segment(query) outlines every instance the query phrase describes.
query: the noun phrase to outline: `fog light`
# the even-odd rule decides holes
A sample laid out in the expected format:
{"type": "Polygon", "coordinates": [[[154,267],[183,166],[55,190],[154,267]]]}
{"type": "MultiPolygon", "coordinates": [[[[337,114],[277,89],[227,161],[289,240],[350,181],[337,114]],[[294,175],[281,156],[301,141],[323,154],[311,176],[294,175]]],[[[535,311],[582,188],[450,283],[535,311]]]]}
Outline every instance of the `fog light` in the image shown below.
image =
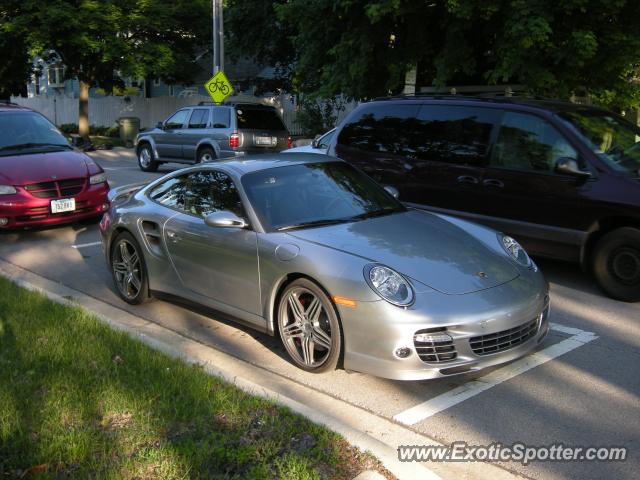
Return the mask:
{"type": "Polygon", "coordinates": [[[410,348],[406,347],[402,347],[397,349],[396,348],[395,355],[399,358],[406,358],[410,355],[412,351],[410,348]]]}
{"type": "Polygon", "coordinates": [[[8,224],[8,218],[6,218],[2,217],[4,218],[0,218],[0,226],[4,226],[8,224]]]}
{"type": "Polygon", "coordinates": [[[109,205],[108,203],[104,203],[102,206],[102,210],[105,211],[109,209],[109,205]]]}
{"type": "Polygon", "coordinates": [[[444,343],[452,341],[452,337],[447,334],[437,334],[419,333],[414,336],[414,341],[421,343],[444,343]]]}

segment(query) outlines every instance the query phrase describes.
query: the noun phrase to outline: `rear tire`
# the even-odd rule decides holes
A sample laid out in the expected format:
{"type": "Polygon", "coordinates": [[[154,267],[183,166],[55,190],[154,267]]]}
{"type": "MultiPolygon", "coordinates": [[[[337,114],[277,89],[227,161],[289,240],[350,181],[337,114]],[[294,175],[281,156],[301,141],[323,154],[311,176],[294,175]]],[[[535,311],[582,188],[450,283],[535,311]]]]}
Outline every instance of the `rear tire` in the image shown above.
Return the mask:
{"type": "Polygon", "coordinates": [[[139,167],[142,171],[147,172],[154,172],[158,170],[159,164],[156,160],[151,145],[145,143],[138,147],[138,161],[139,167]]]}
{"type": "Polygon", "coordinates": [[[217,158],[214,150],[210,147],[202,147],[198,152],[197,156],[196,163],[201,164],[199,163],[210,162],[215,161],[217,158]]]}
{"type": "Polygon", "coordinates": [[[122,232],[116,236],[111,245],[110,252],[110,268],[118,294],[126,302],[134,305],[144,303],[150,298],[149,293],[147,271],[141,247],[135,238],[128,232],[122,232]]]}
{"type": "Polygon", "coordinates": [[[640,301],[640,229],[625,227],[617,229],[606,234],[596,243],[592,261],[592,269],[598,283],[605,292],[613,298],[628,302],[635,302],[640,301]]]}

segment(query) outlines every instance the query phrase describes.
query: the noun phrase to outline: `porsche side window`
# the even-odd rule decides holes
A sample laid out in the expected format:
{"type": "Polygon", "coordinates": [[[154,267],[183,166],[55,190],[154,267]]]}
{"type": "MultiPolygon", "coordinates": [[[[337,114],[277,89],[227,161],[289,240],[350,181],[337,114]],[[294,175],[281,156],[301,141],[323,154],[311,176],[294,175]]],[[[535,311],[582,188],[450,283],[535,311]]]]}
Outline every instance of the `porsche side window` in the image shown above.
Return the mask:
{"type": "Polygon", "coordinates": [[[184,210],[185,206],[185,201],[187,189],[187,175],[176,177],[174,177],[164,182],[152,189],[149,195],[151,199],[160,204],[173,209],[184,210]]]}
{"type": "Polygon", "coordinates": [[[233,181],[225,173],[214,171],[199,171],[189,175],[187,182],[187,188],[185,194],[185,200],[184,211],[189,214],[204,217],[209,214],[219,211],[229,211],[241,217],[245,216],[244,211],[240,197],[233,181]]]}

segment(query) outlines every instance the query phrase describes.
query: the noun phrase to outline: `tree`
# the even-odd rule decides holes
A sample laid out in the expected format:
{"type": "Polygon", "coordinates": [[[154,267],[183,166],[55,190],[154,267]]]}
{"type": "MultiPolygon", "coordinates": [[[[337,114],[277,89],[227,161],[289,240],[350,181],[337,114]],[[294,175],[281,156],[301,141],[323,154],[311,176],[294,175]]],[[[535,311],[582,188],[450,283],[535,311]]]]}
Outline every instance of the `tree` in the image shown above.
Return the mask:
{"type": "Polygon", "coordinates": [[[436,0],[425,2],[410,0],[281,0],[269,3],[258,0],[228,1],[229,39],[240,38],[242,26],[233,9],[246,15],[259,4],[262,14],[251,18],[252,31],[269,32],[236,43],[247,55],[282,54],[281,61],[292,63],[291,80],[298,91],[329,97],[341,93],[359,99],[401,92],[406,72],[417,65],[422,85],[515,83],[525,85],[531,93],[567,98],[572,94],[588,93],[605,105],[624,107],[640,101],[640,31],[636,26],[640,13],[640,3],[636,0],[569,0],[561,2],[549,0],[436,0]],[[270,8],[276,15],[267,15],[270,8]]]}
{"type": "Polygon", "coordinates": [[[80,85],[79,112],[79,132],[81,136],[89,136],[88,102],[90,86],[98,86],[110,92],[114,86],[122,86],[122,79],[129,76],[135,78],[159,77],[173,83],[190,83],[199,68],[194,59],[202,49],[201,45],[208,45],[211,35],[210,0],[176,0],[169,2],[157,0],[50,0],[46,2],[31,0],[22,0],[20,14],[17,19],[28,24],[30,29],[26,40],[34,52],[45,55],[52,49],[60,56],[65,66],[66,78],[78,78],[80,85]]]}
{"type": "Polygon", "coordinates": [[[33,69],[26,38],[27,25],[23,22],[14,20],[20,10],[20,2],[13,0],[4,0],[0,9],[0,57],[2,61],[0,65],[0,99],[9,99],[10,95],[21,94],[26,91],[26,86],[33,69]]]}

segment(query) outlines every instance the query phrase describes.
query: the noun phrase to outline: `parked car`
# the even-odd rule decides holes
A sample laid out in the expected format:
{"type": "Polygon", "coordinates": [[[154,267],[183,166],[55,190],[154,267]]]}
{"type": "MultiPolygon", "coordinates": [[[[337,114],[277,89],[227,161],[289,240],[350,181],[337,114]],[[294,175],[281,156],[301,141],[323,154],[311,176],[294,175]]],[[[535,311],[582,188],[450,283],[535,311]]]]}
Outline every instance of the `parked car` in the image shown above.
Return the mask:
{"type": "Polygon", "coordinates": [[[541,273],[516,241],[489,229],[462,220],[404,207],[389,193],[353,166],[332,157],[307,154],[280,154],[206,164],[174,172],[138,190],[129,187],[114,191],[111,208],[100,223],[104,248],[118,293],[127,303],[138,304],[157,291],[188,299],[232,316],[260,331],[279,336],[294,364],[307,371],[318,372],[333,370],[343,357],[345,368],[394,379],[422,379],[458,374],[510,361],[534,350],[548,332],[549,288],[541,273]]]}
{"type": "Polygon", "coordinates": [[[529,253],[579,263],[594,274],[600,286],[613,298],[629,301],[640,301],[640,128],[604,109],[553,101],[515,99],[460,98],[455,97],[395,97],[363,104],[353,111],[339,128],[327,152],[358,166],[382,184],[395,186],[406,204],[475,221],[507,233],[520,241],[529,253]]]}
{"type": "Polygon", "coordinates": [[[140,170],[146,171],[156,171],[159,165],[167,162],[188,163],[192,164],[217,160],[223,158],[240,156],[249,153],[272,153],[291,147],[292,140],[282,120],[274,107],[259,104],[241,103],[230,103],[221,105],[202,102],[196,106],[181,108],[164,121],[159,123],[156,128],[141,132],[136,138],[135,142],[140,170]]]}
{"type": "Polygon", "coordinates": [[[109,189],[105,172],[90,157],[72,148],[62,133],[46,118],[38,112],[12,104],[0,104],[0,229],[29,227],[63,223],[101,216],[108,207],[107,196],[109,189]]]}
{"type": "Polygon", "coordinates": [[[330,130],[324,134],[316,138],[308,145],[298,147],[294,147],[283,151],[283,153],[307,153],[326,154],[328,147],[335,132],[335,128],[330,130]]]}

